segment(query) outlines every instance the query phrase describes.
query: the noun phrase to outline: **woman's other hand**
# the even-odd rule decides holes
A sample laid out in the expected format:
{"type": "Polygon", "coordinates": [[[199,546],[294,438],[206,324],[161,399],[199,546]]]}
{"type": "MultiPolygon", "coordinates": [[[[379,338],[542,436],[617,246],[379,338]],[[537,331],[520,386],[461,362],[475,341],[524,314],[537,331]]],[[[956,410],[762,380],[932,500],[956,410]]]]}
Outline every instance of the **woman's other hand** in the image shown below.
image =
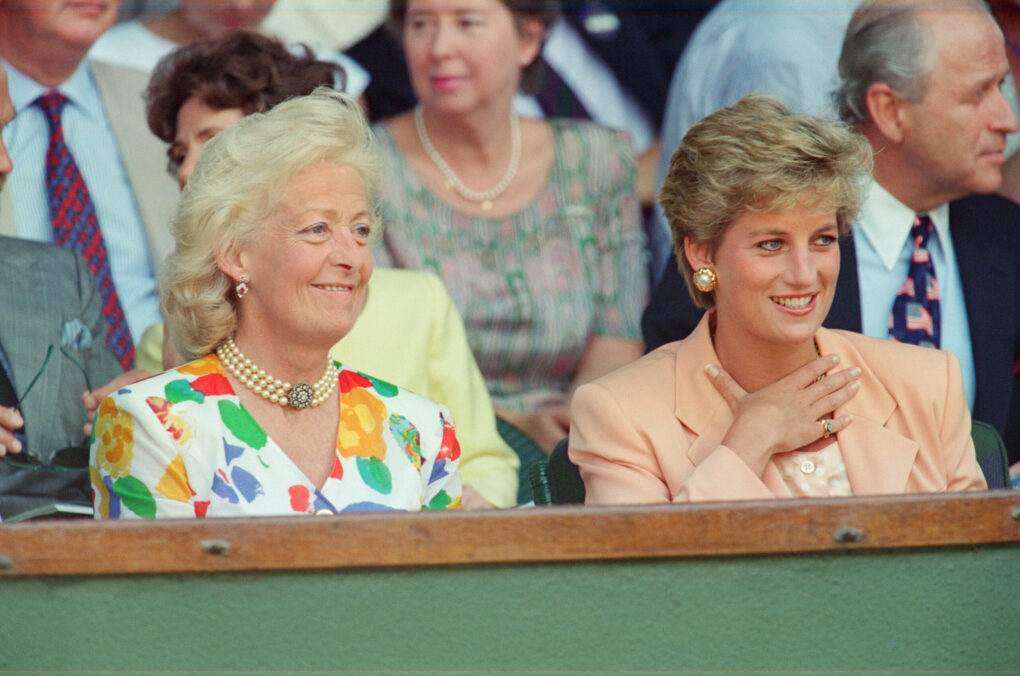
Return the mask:
{"type": "Polygon", "coordinates": [[[22,449],[21,443],[14,435],[14,431],[20,429],[24,426],[24,421],[18,409],[0,406],[0,458],[9,452],[14,453],[20,453],[22,449]]]}
{"type": "Polygon", "coordinates": [[[497,415],[514,425],[535,442],[548,457],[558,442],[568,435],[569,429],[569,411],[568,406],[552,406],[532,414],[523,414],[501,409],[496,409],[497,415]]]}
{"type": "Polygon", "coordinates": [[[495,509],[495,506],[489,502],[477,491],[470,486],[465,484],[462,488],[462,507],[467,510],[474,510],[495,509]]]}
{"type": "MultiPolygon", "coordinates": [[[[858,393],[861,370],[856,367],[828,373],[840,361],[837,355],[828,355],[814,360],[774,383],[753,393],[748,393],[726,372],[712,363],[705,368],[708,377],[733,410],[735,419],[721,443],[736,453],[760,477],[771,456],[800,448],[822,437],[826,431],[820,421],[858,393]]],[[[829,420],[831,434],[837,433],[853,422],[851,415],[829,420]]]]}

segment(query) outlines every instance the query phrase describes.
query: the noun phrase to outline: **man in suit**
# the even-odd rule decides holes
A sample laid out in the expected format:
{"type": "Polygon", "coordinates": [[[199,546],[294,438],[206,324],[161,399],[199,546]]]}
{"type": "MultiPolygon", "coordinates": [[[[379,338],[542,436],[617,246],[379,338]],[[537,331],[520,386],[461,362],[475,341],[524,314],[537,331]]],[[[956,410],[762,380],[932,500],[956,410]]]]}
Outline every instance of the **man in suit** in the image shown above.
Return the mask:
{"type": "MultiPolygon", "coordinates": [[[[87,458],[87,434],[83,429],[88,413],[108,391],[148,375],[138,370],[125,374],[105,344],[106,324],[100,309],[101,299],[91,274],[79,254],[45,243],[0,237],[3,263],[0,267],[0,457],[0,517],[9,518],[30,510],[47,509],[58,501],[89,505],[87,470],[80,463],[87,458]],[[77,468],[54,464],[58,450],[74,447],[81,449],[71,461],[77,468]],[[92,384],[104,387],[82,395],[92,384]]],[[[14,118],[14,108],[8,92],[6,71],[0,65],[0,130],[14,118]]],[[[12,162],[0,136],[0,186],[12,169],[12,162]]]]}
{"type": "MultiPolygon", "coordinates": [[[[835,299],[825,325],[888,338],[890,314],[914,257],[911,230],[916,215],[928,215],[935,226],[927,246],[938,287],[940,347],[956,353],[963,369],[964,387],[974,418],[992,424],[1005,439],[1012,463],[1020,462],[1020,380],[1012,370],[1020,350],[1020,206],[992,194],[999,186],[1006,134],[1017,131],[1017,122],[997,86],[1008,71],[1003,36],[985,8],[969,0],[946,0],[940,3],[881,0],[857,11],[848,28],[840,60],[840,86],[836,97],[841,116],[866,136],[875,151],[874,183],[850,237],[841,242],[842,262],[835,299]]],[[[673,258],[643,318],[644,337],[649,348],[687,336],[701,315],[689,298],[673,258]]]]}
{"type": "Polygon", "coordinates": [[[6,129],[3,136],[15,165],[0,205],[0,235],[55,242],[84,253],[90,270],[100,283],[109,330],[109,343],[125,368],[131,364],[134,344],[148,326],[159,320],[155,273],[172,244],[167,226],[176,198],[175,184],[165,171],[162,147],[146,130],[143,105],[134,80],[147,76],[85,60],[92,43],[115,21],[119,0],[100,0],[88,3],[66,3],[59,0],[0,0],[0,62],[6,69],[17,117],[6,129]],[[60,187],[55,187],[46,168],[69,157],[75,173],[64,173],[70,195],[66,203],[84,204],[81,214],[60,215],[60,187]]]}

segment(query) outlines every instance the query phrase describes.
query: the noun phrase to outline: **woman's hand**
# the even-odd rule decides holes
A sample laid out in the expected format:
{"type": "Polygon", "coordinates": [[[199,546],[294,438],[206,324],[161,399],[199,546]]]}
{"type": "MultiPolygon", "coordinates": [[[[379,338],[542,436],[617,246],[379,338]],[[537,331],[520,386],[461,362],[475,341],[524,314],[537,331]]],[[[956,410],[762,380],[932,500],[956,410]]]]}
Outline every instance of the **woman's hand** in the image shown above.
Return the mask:
{"type": "Polygon", "coordinates": [[[568,406],[552,406],[532,414],[523,414],[501,409],[496,410],[498,415],[518,428],[536,443],[546,455],[550,455],[556,444],[568,435],[570,422],[568,406]]]}
{"type": "Polygon", "coordinates": [[[462,507],[466,510],[472,510],[495,509],[495,506],[488,502],[483,496],[470,486],[463,484],[462,491],[462,507]]]}
{"type": "MultiPolygon", "coordinates": [[[[822,437],[827,432],[821,421],[831,412],[855,396],[859,389],[861,369],[855,368],[841,370],[818,379],[839,363],[838,355],[827,355],[813,361],[774,383],[751,394],[744,391],[730,375],[715,365],[705,366],[708,377],[733,410],[735,418],[722,443],[736,453],[760,477],[771,456],[802,447],[822,437]]],[[[852,416],[845,416],[828,421],[830,434],[838,433],[852,422],[852,416]]]]}

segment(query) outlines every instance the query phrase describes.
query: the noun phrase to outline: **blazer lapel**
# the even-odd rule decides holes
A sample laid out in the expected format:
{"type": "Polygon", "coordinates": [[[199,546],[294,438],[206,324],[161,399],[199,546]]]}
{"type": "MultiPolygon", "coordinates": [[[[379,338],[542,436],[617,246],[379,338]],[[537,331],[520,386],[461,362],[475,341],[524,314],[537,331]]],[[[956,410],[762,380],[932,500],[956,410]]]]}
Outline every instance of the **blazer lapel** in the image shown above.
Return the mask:
{"type": "Polygon", "coordinates": [[[693,332],[683,341],[677,352],[675,386],[675,408],[674,413],[679,421],[698,436],[687,452],[695,463],[707,456],[721,441],[733,420],[732,413],[729,406],[711,383],[704,371],[704,367],[709,364],[720,364],[712,344],[709,323],[712,312],[706,312],[693,332]]]}
{"type": "MultiPolygon", "coordinates": [[[[693,464],[698,465],[719,446],[734,420],[732,410],[704,372],[705,364],[720,364],[712,344],[709,325],[712,312],[707,312],[677,353],[676,370],[675,415],[682,424],[698,435],[687,451],[687,456],[693,464]]],[[[788,487],[773,463],[768,463],[761,480],[776,497],[791,497],[788,487]]]]}
{"type": "Polygon", "coordinates": [[[860,393],[834,412],[835,416],[853,415],[854,421],[838,435],[839,445],[849,479],[855,495],[884,494],[903,494],[919,449],[918,443],[885,426],[897,408],[895,401],[853,345],[837,333],[822,329],[816,335],[821,354],[840,354],[840,368],[858,367],[862,369],[860,393]]]}
{"type": "Polygon", "coordinates": [[[36,355],[42,337],[45,333],[45,323],[50,314],[44,298],[36,298],[32,290],[34,273],[31,265],[32,257],[24,254],[24,247],[8,245],[3,264],[0,268],[0,294],[3,298],[2,306],[10,309],[0,323],[0,341],[12,366],[15,390],[20,396],[33,377],[45,353],[45,346],[36,355]],[[35,309],[27,306],[25,301],[30,298],[35,309]]]}
{"type": "Polygon", "coordinates": [[[53,409],[59,397],[60,379],[59,327],[64,313],[57,300],[50,293],[39,293],[45,286],[42,281],[48,273],[48,269],[39,269],[40,258],[28,253],[21,255],[22,247],[10,247],[0,278],[0,291],[5,297],[3,305],[12,311],[0,321],[0,340],[12,366],[15,390],[21,397],[42,366],[49,346],[54,344],[54,354],[21,406],[25,414],[27,439],[30,450],[41,459],[48,460],[46,454],[53,451],[53,409]]]}
{"type": "MultiPolygon", "coordinates": [[[[919,450],[918,443],[885,426],[898,408],[895,401],[851,342],[836,332],[823,328],[815,335],[821,354],[839,354],[841,359],[840,368],[861,367],[861,391],[846,404],[835,411],[835,416],[854,415],[854,423],[838,434],[840,449],[851,485],[856,495],[903,493],[919,450]]],[[[677,352],[676,369],[675,414],[678,420],[698,436],[686,452],[689,458],[696,466],[719,445],[733,421],[733,415],[728,405],[703,372],[705,364],[720,363],[712,345],[708,326],[711,313],[707,314],[677,352]]],[[[790,492],[774,463],[768,463],[761,479],[777,497],[790,497],[790,492]]]]}

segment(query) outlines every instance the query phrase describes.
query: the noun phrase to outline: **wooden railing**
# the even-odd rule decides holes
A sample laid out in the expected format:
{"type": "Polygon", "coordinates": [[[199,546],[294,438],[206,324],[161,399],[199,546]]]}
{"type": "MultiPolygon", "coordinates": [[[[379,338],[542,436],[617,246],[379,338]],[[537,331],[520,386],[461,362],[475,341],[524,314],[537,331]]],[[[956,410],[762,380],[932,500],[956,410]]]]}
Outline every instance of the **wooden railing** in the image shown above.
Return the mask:
{"type": "Polygon", "coordinates": [[[327,569],[754,555],[869,549],[898,549],[1020,544],[1020,492],[997,491],[941,496],[913,496],[607,508],[560,507],[484,512],[362,515],[333,518],[280,518],[129,522],[43,521],[0,525],[0,576],[105,575],[115,574],[327,569]]]}

